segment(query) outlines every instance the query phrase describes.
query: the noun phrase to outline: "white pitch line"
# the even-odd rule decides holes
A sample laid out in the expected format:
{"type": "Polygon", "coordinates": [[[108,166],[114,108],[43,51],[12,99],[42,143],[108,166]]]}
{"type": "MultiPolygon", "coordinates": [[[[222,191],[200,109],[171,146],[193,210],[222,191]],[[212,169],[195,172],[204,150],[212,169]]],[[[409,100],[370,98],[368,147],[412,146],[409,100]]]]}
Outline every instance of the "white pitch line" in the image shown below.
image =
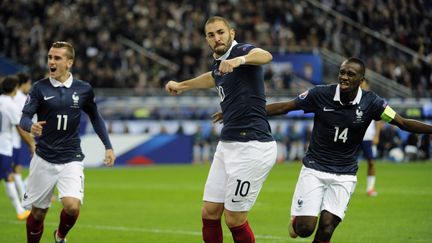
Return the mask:
{"type": "MultiPolygon", "coordinates": [[[[79,228],[85,228],[103,230],[117,231],[134,232],[139,232],[161,234],[184,235],[201,236],[201,232],[189,231],[179,230],[159,229],[139,228],[119,226],[95,225],[79,224],[79,228]]],[[[290,239],[288,235],[286,237],[267,235],[255,235],[255,238],[263,240],[267,242],[307,242],[311,240],[305,239],[290,239]]],[[[8,220],[1,220],[0,218],[0,223],[13,224],[23,224],[24,222],[8,220]]],[[[49,222],[45,222],[45,226],[46,225],[57,227],[58,223],[49,222]]]]}

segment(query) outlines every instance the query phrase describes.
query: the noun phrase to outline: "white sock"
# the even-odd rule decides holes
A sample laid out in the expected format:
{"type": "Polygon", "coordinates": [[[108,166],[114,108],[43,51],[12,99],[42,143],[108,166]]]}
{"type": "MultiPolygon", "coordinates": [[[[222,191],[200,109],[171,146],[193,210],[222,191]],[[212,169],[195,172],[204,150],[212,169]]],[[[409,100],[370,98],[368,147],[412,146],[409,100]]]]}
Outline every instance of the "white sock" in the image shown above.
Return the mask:
{"type": "Polygon", "coordinates": [[[367,181],[367,191],[369,191],[373,189],[374,189],[375,185],[376,176],[368,176],[367,181]]]}
{"type": "Polygon", "coordinates": [[[5,184],[6,192],[11,202],[15,209],[17,214],[21,214],[26,211],[25,210],[22,206],[20,201],[18,195],[14,182],[6,182],[5,184]]]}
{"type": "Polygon", "coordinates": [[[17,173],[14,173],[13,175],[15,184],[20,200],[22,200],[24,196],[25,190],[25,188],[24,183],[22,179],[22,175],[17,173]]]}

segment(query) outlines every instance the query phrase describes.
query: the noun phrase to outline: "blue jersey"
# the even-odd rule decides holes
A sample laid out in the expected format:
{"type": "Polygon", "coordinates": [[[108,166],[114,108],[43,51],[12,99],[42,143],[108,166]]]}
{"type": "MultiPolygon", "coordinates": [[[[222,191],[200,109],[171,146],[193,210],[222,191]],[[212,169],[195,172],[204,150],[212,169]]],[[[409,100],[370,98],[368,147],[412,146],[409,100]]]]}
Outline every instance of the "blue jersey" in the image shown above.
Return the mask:
{"type": "MultiPolygon", "coordinates": [[[[218,71],[221,60],[215,60],[212,66],[212,75],[215,81],[216,88],[221,100],[220,104],[223,115],[224,126],[221,132],[221,140],[228,141],[234,141],[245,142],[255,140],[264,142],[269,141],[273,141],[270,126],[267,120],[266,109],[265,110],[266,100],[264,86],[263,71],[261,66],[251,65],[242,65],[234,69],[232,73],[222,74],[218,71]]],[[[245,55],[255,47],[248,44],[235,44],[228,52],[226,59],[232,59],[236,57],[245,55]]]]}
{"type": "Polygon", "coordinates": [[[30,92],[23,110],[23,114],[20,124],[23,129],[30,132],[32,123],[31,119],[35,113],[39,121],[46,121],[41,135],[38,139],[36,147],[36,153],[45,160],[52,163],[65,163],[73,161],[82,161],[84,156],[81,150],[80,141],[79,130],[81,115],[81,111],[86,112],[90,119],[96,132],[99,136],[107,149],[112,149],[104,122],[97,109],[92,88],[88,83],[75,79],[71,80],[70,88],[65,85],[55,87],[48,78],[39,81],[34,84],[30,92]]]}
{"type": "Polygon", "coordinates": [[[386,101],[373,92],[359,89],[356,99],[351,103],[343,106],[339,100],[339,92],[336,85],[327,85],[325,86],[318,86],[307,91],[296,98],[296,102],[299,107],[306,112],[312,112],[315,114],[314,119],[314,124],[310,144],[302,163],[307,167],[321,171],[330,173],[355,175],[358,169],[358,155],[361,144],[366,131],[369,125],[372,120],[380,120],[381,115],[387,105],[386,101]]]}

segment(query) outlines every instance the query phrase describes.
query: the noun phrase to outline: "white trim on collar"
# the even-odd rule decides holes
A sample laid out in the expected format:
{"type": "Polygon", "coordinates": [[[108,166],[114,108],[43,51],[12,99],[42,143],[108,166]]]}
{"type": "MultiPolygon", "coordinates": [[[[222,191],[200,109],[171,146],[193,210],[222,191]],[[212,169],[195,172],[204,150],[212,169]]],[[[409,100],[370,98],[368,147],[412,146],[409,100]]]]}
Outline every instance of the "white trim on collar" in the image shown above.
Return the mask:
{"type": "Polygon", "coordinates": [[[226,60],[230,54],[231,51],[234,46],[238,44],[236,40],[233,40],[231,46],[225,54],[220,57],[215,59],[216,60],[226,60]]]}
{"type": "Polygon", "coordinates": [[[63,83],[51,77],[49,77],[50,83],[55,87],[63,87],[70,88],[72,84],[73,80],[73,75],[70,73],[69,73],[70,75],[68,79],[64,82],[63,83]]]}
{"type": "MultiPolygon", "coordinates": [[[[362,97],[362,90],[359,86],[357,94],[354,100],[349,103],[350,104],[352,105],[359,104],[362,97]]],[[[340,85],[338,84],[336,88],[336,91],[333,100],[335,101],[339,101],[341,105],[345,105],[341,102],[340,97],[340,85]]]]}

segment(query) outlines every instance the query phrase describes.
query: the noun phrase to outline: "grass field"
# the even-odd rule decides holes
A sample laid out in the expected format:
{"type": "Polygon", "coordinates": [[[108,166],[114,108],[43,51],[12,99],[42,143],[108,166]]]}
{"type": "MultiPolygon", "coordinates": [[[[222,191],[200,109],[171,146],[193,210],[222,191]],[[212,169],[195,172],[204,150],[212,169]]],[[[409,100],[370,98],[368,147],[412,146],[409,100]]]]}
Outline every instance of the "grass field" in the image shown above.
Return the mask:
{"type": "MultiPolygon", "coordinates": [[[[126,242],[177,243],[201,242],[201,222],[200,213],[202,192],[209,165],[173,165],[171,166],[154,166],[129,168],[95,169],[86,169],[86,197],[78,222],[68,236],[68,242],[85,243],[89,242],[120,243],[126,242]]],[[[382,162],[377,164],[377,189],[380,195],[375,198],[367,197],[365,191],[365,163],[361,163],[359,172],[356,192],[353,196],[345,219],[338,227],[331,242],[375,242],[379,243],[386,242],[432,242],[432,163],[393,164],[382,162]]],[[[277,164],[272,171],[249,217],[257,242],[311,242],[313,238],[305,239],[289,239],[287,233],[291,198],[300,167],[299,163],[277,164]]],[[[0,243],[9,243],[25,242],[25,222],[16,221],[14,211],[1,186],[0,191],[0,243]]],[[[55,202],[48,213],[45,223],[45,232],[41,242],[53,242],[52,233],[58,223],[60,203],[55,202]]],[[[224,242],[232,242],[230,231],[224,226],[224,242]]]]}

